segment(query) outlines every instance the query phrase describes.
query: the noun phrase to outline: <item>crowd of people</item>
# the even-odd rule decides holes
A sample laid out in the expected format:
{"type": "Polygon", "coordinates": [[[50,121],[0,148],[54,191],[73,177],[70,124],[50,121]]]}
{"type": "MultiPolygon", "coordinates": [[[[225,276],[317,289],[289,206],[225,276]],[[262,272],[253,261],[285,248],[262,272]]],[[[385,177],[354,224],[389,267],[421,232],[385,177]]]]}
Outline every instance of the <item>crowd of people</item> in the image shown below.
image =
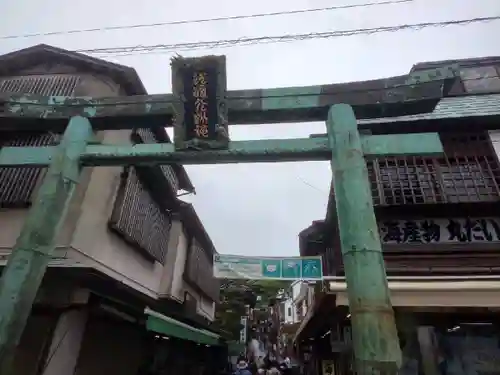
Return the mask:
{"type": "Polygon", "coordinates": [[[266,358],[259,364],[252,362],[248,362],[245,356],[240,356],[237,361],[236,365],[236,369],[232,375],[292,375],[292,370],[289,357],[287,357],[281,362],[270,360],[266,358]]]}

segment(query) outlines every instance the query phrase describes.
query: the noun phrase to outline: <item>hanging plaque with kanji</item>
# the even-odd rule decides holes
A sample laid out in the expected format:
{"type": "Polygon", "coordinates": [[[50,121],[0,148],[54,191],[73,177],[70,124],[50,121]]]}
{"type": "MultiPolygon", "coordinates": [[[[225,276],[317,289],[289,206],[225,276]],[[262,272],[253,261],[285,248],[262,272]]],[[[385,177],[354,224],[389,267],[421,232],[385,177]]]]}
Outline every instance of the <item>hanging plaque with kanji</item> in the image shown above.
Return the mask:
{"type": "Polygon", "coordinates": [[[228,147],[228,129],[227,96],[226,61],[225,56],[206,56],[199,58],[188,58],[176,57],[172,59],[172,76],[173,94],[175,99],[174,140],[176,149],[223,149],[228,147]]]}

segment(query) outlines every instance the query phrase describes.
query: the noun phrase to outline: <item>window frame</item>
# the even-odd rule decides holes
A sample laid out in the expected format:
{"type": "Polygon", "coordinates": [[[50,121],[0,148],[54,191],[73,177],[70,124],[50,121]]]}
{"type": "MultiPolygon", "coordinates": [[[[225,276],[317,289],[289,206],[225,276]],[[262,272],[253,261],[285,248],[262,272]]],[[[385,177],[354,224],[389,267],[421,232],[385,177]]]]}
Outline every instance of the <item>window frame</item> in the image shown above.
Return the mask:
{"type": "Polygon", "coordinates": [[[487,135],[470,133],[465,137],[459,134],[442,137],[445,155],[438,157],[396,157],[378,158],[367,162],[374,203],[377,206],[394,206],[406,204],[472,203],[479,202],[492,202],[500,200],[500,165],[493,149],[489,151],[483,151],[484,144],[490,140],[487,135]],[[466,141],[473,145],[469,147],[463,145],[466,141]]]}

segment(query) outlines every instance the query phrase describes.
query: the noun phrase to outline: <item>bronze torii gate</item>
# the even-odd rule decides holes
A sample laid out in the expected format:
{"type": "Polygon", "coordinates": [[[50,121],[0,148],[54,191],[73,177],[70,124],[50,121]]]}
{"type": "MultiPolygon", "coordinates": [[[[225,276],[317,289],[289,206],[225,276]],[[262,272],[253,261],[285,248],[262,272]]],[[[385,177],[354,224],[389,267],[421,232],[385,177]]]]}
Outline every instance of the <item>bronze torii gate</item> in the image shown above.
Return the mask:
{"type": "Polygon", "coordinates": [[[365,158],[389,155],[421,155],[442,153],[442,146],[436,133],[364,136],[358,133],[356,118],[378,117],[432,111],[442,95],[443,79],[455,78],[455,68],[444,68],[409,76],[402,84],[392,85],[387,81],[374,97],[333,85],[260,90],[226,91],[225,56],[208,56],[194,59],[175,58],[172,63],[173,94],[129,97],[94,98],[42,97],[31,95],[16,95],[5,98],[0,109],[0,130],[30,129],[65,133],[59,145],[51,147],[5,147],[0,150],[0,167],[49,166],[48,171],[0,280],[0,374],[8,374],[13,355],[23,331],[37,292],[54,249],[58,228],[64,217],[67,203],[78,181],[82,166],[143,165],[176,163],[189,164],[242,163],[323,160],[331,160],[340,234],[352,318],[354,351],[358,373],[394,374],[400,366],[401,356],[372,199],[365,158]],[[245,141],[229,141],[228,122],[240,124],[313,121],[326,120],[328,136],[296,139],[245,141]],[[145,128],[159,125],[175,127],[175,144],[104,145],[92,141],[95,130],[145,128]]]}

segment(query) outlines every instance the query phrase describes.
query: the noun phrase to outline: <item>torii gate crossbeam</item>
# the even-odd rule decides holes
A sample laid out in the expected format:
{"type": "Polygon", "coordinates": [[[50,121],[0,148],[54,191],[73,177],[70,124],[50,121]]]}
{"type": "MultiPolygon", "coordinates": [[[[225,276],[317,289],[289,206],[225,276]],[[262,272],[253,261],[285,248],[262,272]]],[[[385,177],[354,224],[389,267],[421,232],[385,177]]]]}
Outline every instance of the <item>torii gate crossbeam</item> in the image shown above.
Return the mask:
{"type": "MultiPolygon", "coordinates": [[[[99,117],[102,100],[85,98],[68,98],[59,104],[51,102],[51,97],[39,98],[16,96],[7,103],[8,110],[0,116],[0,124],[8,124],[2,118],[27,128],[50,131],[59,130],[66,119],[64,134],[60,145],[52,147],[8,147],[0,149],[0,166],[50,166],[0,280],[0,374],[8,374],[14,352],[24,328],[37,292],[52,254],[59,225],[64,218],[66,206],[77,183],[82,166],[127,165],[147,165],[171,163],[196,164],[331,160],[342,251],[345,268],[352,319],[354,348],[357,370],[363,375],[375,370],[380,374],[395,374],[401,361],[401,353],[390,299],[380,241],[374,211],[365,157],[378,157],[386,155],[434,155],[443,152],[439,136],[435,133],[391,135],[359,135],[354,109],[349,104],[337,104],[330,108],[326,120],[328,138],[244,141],[227,141],[226,147],[219,149],[179,149],[172,144],[106,145],[93,142],[94,123],[99,122],[98,129],[129,128],[131,123],[139,117],[146,120],[135,126],[146,128],[157,124],[157,113],[151,112],[151,106],[143,106],[141,111],[127,109],[122,98],[114,98],[115,102],[108,101],[105,106],[107,112],[122,115],[99,117]],[[123,119],[126,112],[129,116],[129,122],[120,126],[115,118],[123,119]],[[72,105],[85,103],[77,112],[72,105]]],[[[290,105],[286,100],[281,110],[285,114],[290,105]]],[[[172,108],[163,107],[162,114],[171,114],[172,108]]],[[[139,99],[154,105],[153,97],[139,99]]],[[[182,100],[172,106],[177,114],[182,100]]]]}

